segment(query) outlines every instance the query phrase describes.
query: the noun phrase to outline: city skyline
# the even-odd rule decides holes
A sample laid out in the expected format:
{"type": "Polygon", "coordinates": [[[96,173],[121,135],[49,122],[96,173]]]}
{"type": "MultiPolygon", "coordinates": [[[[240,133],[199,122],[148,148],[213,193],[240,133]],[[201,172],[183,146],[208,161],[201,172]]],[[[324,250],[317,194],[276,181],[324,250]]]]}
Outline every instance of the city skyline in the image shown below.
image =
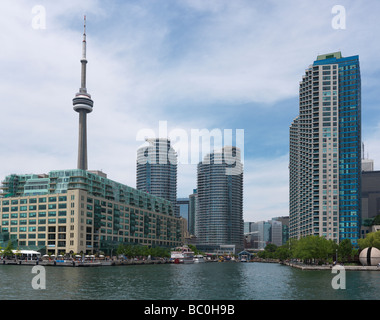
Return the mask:
{"type": "MultiPolygon", "coordinates": [[[[380,116],[376,111],[380,99],[376,96],[379,80],[380,66],[377,57],[380,45],[371,40],[379,29],[375,17],[380,4],[345,1],[341,3],[346,9],[346,29],[337,30],[332,27],[332,3],[328,1],[317,2],[301,1],[254,3],[250,1],[194,1],[169,1],[163,6],[147,1],[113,1],[106,5],[96,1],[68,2],[57,4],[41,1],[41,6],[45,9],[46,29],[38,29],[38,21],[34,20],[42,11],[32,11],[36,4],[25,1],[3,3],[3,30],[7,30],[1,35],[5,50],[0,53],[0,62],[3,72],[0,86],[3,98],[2,111],[2,126],[4,138],[1,143],[0,168],[1,180],[10,173],[47,172],[54,169],[69,169],[75,167],[77,159],[77,120],[70,100],[80,77],[78,60],[81,50],[77,43],[82,40],[83,14],[87,14],[88,59],[92,62],[88,72],[88,87],[97,105],[88,127],[88,164],[90,170],[103,170],[112,179],[135,187],[136,150],[144,143],[135,139],[138,132],[146,128],[158,133],[159,121],[167,121],[169,131],[178,128],[186,130],[197,129],[244,129],[244,221],[258,221],[288,214],[288,126],[298,113],[298,87],[307,66],[321,53],[341,51],[347,56],[359,54],[361,60],[362,86],[363,141],[370,158],[374,159],[376,171],[380,157],[380,147],[376,144],[380,131],[380,116]],[[273,192],[278,195],[273,203],[273,192]]],[[[178,197],[188,197],[196,186],[196,164],[178,165],[178,197]]]]}

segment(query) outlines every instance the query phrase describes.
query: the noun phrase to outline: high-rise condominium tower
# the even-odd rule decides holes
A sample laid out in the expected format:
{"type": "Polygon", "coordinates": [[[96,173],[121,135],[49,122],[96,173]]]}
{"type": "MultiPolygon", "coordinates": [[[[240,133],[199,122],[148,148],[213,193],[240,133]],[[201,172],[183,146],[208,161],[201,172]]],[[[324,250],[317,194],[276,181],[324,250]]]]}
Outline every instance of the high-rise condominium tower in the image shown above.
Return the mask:
{"type": "Polygon", "coordinates": [[[170,140],[162,138],[156,138],[146,140],[150,145],[139,148],[137,152],[137,163],[136,186],[137,189],[170,201],[175,209],[176,206],[177,192],[177,155],[175,151],[171,146],[170,140]]]}
{"type": "Polygon", "coordinates": [[[81,72],[81,87],[73,100],[74,110],[79,113],[79,129],[78,152],[78,160],[77,169],[88,170],[87,149],[87,113],[91,113],[93,109],[93,100],[91,99],[91,95],[87,92],[86,85],[86,67],[87,63],[86,54],[86,16],[84,19],[84,29],[82,49],[82,56],[81,63],[82,67],[81,72]]]}
{"type": "Polygon", "coordinates": [[[306,71],[299,88],[299,115],[294,120],[290,127],[289,198],[290,228],[290,237],[297,238],[309,235],[318,235],[338,242],[344,239],[350,239],[355,246],[360,235],[361,213],[361,82],[359,60],[359,56],[343,57],[340,52],[330,54],[320,55],[314,63],[306,71]]]}
{"type": "Polygon", "coordinates": [[[197,208],[195,221],[196,225],[195,231],[197,238],[197,246],[206,250],[217,250],[222,246],[235,246],[235,253],[238,253],[243,247],[244,236],[243,213],[243,165],[241,161],[240,150],[239,148],[227,146],[220,151],[215,151],[205,156],[204,160],[198,164],[197,175],[197,208]]]}

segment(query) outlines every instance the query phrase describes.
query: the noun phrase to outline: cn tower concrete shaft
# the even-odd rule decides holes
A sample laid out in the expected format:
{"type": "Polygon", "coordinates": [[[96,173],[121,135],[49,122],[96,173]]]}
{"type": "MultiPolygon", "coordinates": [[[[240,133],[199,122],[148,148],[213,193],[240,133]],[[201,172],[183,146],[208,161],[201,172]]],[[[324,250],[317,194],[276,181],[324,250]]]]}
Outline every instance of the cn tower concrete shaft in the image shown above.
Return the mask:
{"type": "Polygon", "coordinates": [[[81,110],[80,112],[79,110],[79,131],[78,152],[78,159],[77,168],[79,169],[86,170],[88,169],[87,150],[87,114],[85,110],[81,110]]]}

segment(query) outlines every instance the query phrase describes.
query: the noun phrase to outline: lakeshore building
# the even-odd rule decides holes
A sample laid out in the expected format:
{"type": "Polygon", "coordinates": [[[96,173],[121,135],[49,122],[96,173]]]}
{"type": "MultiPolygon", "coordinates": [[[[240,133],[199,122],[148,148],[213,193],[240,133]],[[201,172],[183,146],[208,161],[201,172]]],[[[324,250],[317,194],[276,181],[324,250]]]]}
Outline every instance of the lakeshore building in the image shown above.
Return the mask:
{"type": "Polygon", "coordinates": [[[343,57],[340,51],[329,54],[319,55],[312,65],[306,70],[299,87],[299,114],[294,120],[290,127],[289,188],[290,238],[298,238],[310,235],[322,236],[338,243],[344,239],[350,239],[352,244],[356,246],[360,237],[361,219],[361,83],[359,56],[343,57]]]}
{"type": "MultiPolygon", "coordinates": [[[[171,146],[170,140],[165,138],[151,138],[145,140],[149,145],[141,147],[137,151],[136,178],[136,187],[137,189],[165,199],[171,202],[176,209],[177,193],[177,153],[171,146]]],[[[175,209],[175,213],[179,218],[179,211],[175,209]]]]}
{"type": "MultiPolygon", "coordinates": [[[[102,171],[88,171],[86,115],[93,110],[93,102],[86,88],[86,22],[85,24],[82,51],[82,59],[81,88],[73,100],[74,110],[79,113],[78,169],[52,171],[47,174],[11,174],[2,181],[0,200],[0,223],[1,229],[0,240],[4,246],[9,239],[17,249],[37,250],[48,254],[77,253],[92,254],[96,253],[115,254],[119,244],[134,244],[173,247],[181,245],[181,230],[185,224],[175,215],[175,191],[173,203],[162,194],[156,195],[152,184],[149,189],[138,190],[109,179],[102,171]]],[[[176,181],[176,168],[169,167],[169,176],[174,179],[166,182],[176,181]]],[[[176,184],[172,183],[170,191],[176,189],[176,184]]]]}
{"type": "Polygon", "coordinates": [[[243,217],[243,165],[241,161],[240,149],[236,147],[226,146],[219,151],[215,151],[205,156],[203,161],[198,164],[197,171],[197,181],[195,229],[195,233],[197,240],[197,248],[206,251],[222,251],[226,249],[234,253],[240,252],[244,248],[243,217]]]}
{"type": "Polygon", "coordinates": [[[195,235],[196,234],[195,229],[196,229],[196,225],[195,220],[196,222],[197,209],[198,197],[197,193],[197,189],[193,189],[193,193],[189,195],[189,211],[188,228],[189,232],[191,235],[195,235]]]}
{"type": "Polygon", "coordinates": [[[364,238],[366,234],[373,231],[373,221],[376,216],[380,214],[380,171],[375,171],[363,170],[362,175],[362,224],[361,237],[364,238]]]}
{"type": "Polygon", "coordinates": [[[289,217],[287,216],[273,218],[267,221],[249,222],[244,222],[244,226],[245,248],[247,249],[264,250],[268,244],[273,244],[277,246],[283,245],[288,241],[289,233],[289,217]]]}
{"type": "Polygon", "coordinates": [[[48,174],[36,175],[8,175],[2,183],[3,194],[0,200],[0,214],[1,233],[9,235],[9,239],[13,241],[20,249],[36,250],[54,254],[65,253],[80,253],[91,254],[101,252],[108,254],[115,253],[119,244],[137,244],[151,246],[162,246],[173,247],[181,244],[181,220],[175,217],[173,205],[167,200],[146,193],[106,178],[104,173],[76,169],[52,171],[48,174]]]}
{"type": "Polygon", "coordinates": [[[189,228],[189,198],[177,198],[176,203],[176,215],[185,219],[186,220],[187,228],[188,230],[189,228]]]}
{"type": "Polygon", "coordinates": [[[371,159],[362,159],[362,170],[363,172],[374,171],[374,161],[371,159]]]}

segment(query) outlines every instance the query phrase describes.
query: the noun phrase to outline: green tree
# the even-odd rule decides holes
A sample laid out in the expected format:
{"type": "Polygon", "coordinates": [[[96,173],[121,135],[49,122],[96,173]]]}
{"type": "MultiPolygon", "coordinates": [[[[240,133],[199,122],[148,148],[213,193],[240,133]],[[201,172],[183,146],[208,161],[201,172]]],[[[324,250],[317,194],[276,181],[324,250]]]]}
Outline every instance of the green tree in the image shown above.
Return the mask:
{"type": "Polygon", "coordinates": [[[119,255],[125,255],[125,246],[123,244],[119,244],[118,249],[117,247],[116,254],[119,255]]]}
{"type": "Polygon", "coordinates": [[[257,254],[258,257],[262,259],[268,258],[267,257],[267,255],[265,250],[261,251],[260,250],[257,254]]]}
{"type": "Polygon", "coordinates": [[[298,240],[297,244],[294,249],[293,253],[294,257],[305,261],[308,262],[315,257],[314,252],[314,246],[313,244],[314,240],[313,236],[308,236],[298,240]]]}
{"type": "Polygon", "coordinates": [[[373,225],[380,225],[380,215],[378,215],[373,219],[372,224],[373,225]]]}
{"type": "Polygon", "coordinates": [[[272,253],[274,253],[277,249],[277,245],[270,243],[266,245],[265,250],[266,251],[272,253]]]}
{"type": "Polygon", "coordinates": [[[353,250],[352,245],[350,239],[344,239],[339,243],[338,252],[338,256],[344,261],[346,261],[347,260],[349,256],[351,256],[353,250]]]}
{"type": "Polygon", "coordinates": [[[289,247],[289,245],[285,245],[278,247],[275,252],[275,257],[283,261],[284,260],[289,259],[291,257],[291,253],[289,247]]]}
{"type": "Polygon", "coordinates": [[[194,255],[200,255],[204,254],[202,251],[198,250],[196,246],[189,244],[188,246],[194,253],[194,255]]]}
{"type": "Polygon", "coordinates": [[[379,249],[380,249],[380,231],[378,231],[376,232],[368,233],[366,237],[363,239],[359,239],[358,242],[359,248],[362,249],[369,247],[375,247],[379,249]]]}
{"type": "Polygon", "coordinates": [[[5,257],[13,257],[13,245],[11,240],[10,239],[6,248],[5,248],[2,254],[5,257]]]}
{"type": "Polygon", "coordinates": [[[328,240],[323,237],[315,236],[307,236],[300,239],[294,244],[293,243],[292,257],[297,258],[309,263],[313,261],[317,261],[322,262],[327,260],[333,256],[337,246],[332,240],[328,240]]]}

